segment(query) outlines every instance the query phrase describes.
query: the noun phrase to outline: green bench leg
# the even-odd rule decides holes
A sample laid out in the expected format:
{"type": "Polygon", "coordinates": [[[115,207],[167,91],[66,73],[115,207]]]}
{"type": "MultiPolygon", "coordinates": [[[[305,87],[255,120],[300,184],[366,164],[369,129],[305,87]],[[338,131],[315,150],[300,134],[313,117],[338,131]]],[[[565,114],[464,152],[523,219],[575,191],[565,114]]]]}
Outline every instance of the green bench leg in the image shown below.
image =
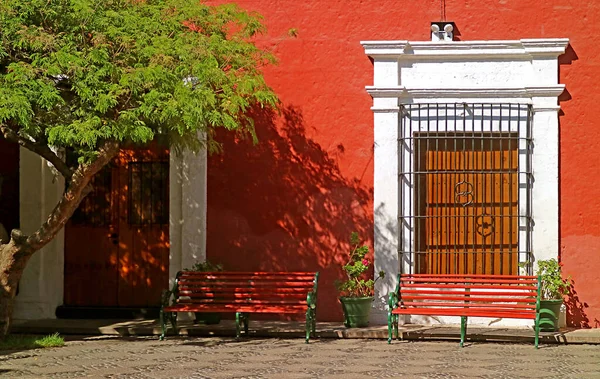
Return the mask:
{"type": "Polygon", "coordinates": [[[165,339],[166,329],[166,323],[164,319],[164,312],[161,308],[159,318],[162,332],[159,338],[161,341],[165,339]]]}
{"type": "Polygon", "coordinates": [[[316,309],[312,309],[312,328],[313,338],[316,338],[316,319],[317,315],[316,314],[316,309]]]}
{"type": "Polygon", "coordinates": [[[177,313],[175,312],[170,312],[169,315],[170,320],[174,331],[175,335],[178,335],[177,320],[177,313]]]}
{"type": "Polygon", "coordinates": [[[399,333],[399,319],[400,315],[396,314],[395,316],[394,314],[394,322],[395,336],[397,340],[400,340],[399,333]]]}
{"type": "Polygon", "coordinates": [[[242,313],[238,312],[236,312],[236,340],[239,340],[240,338],[240,328],[241,330],[240,322],[241,322],[243,317],[242,313]]]}
{"type": "Polygon", "coordinates": [[[313,315],[310,308],[306,311],[306,315],[305,334],[305,341],[308,345],[309,341],[313,323],[313,315]]]}
{"type": "Polygon", "coordinates": [[[388,312],[388,344],[391,344],[393,336],[392,334],[393,326],[394,320],[393,322],[394,316],[389,310],[388,312]]]}
{"type": "Polygon", "coordinates": [[[467,317],[465,316],[461,316],[461,334],[460,347],[463,347],[465,339],[467,327],[467,317]]]}
{"type": "Polygon", "coordinates": [[[535,328],[535,348],[538,349],[539,344],[539,340],[540,322],[540,316],[539,312],[536,316],[534,328],[535,328]]]}

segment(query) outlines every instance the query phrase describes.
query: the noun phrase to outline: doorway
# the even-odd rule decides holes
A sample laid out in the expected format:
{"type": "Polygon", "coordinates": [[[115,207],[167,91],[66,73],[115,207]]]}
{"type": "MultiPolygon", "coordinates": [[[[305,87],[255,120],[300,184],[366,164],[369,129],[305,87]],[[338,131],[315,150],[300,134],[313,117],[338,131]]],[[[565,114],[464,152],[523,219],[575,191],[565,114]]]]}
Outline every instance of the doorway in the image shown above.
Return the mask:
{"type": "Polygon", "coordinates": [[[93,191],[86,197],[67,224],[65,230],[64,302],[65,306],[98,307],[155,307],[160,305],[161,292],[168,287],[169,261],[169,151],[154,145],[147,149],[123,149],[116,158],[92,179],[93,191]]]}

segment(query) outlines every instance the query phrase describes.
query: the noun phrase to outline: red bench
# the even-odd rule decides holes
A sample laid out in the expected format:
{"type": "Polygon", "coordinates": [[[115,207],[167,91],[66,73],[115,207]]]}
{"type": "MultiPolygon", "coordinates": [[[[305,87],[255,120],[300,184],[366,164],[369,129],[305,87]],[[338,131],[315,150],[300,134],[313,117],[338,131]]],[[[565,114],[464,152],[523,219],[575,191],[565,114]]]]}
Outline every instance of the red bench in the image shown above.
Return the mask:
{"type": "Polygon", "coordinates": [[[177,274],[175,284],[172,290],[165,292],[160,313],[160,320],[162,331],[160,339],[163,340],[165,336],[167,320],[171,321],[173,328],[177,331],[176,320],[176,312],[201,312],[236,313],[236,337],[239,338],[242,323],[246,334],[248,333],[249,313],[264,313],[287,314],[301,313],[306,315],[306,342],[308,343],[311,331],[314,336],[316,325],[316,308],[318,272],[206,272],[182,271],[177,274]],[[169,306],[169,300],[172,296],[172,301],[169,306]]]}
{"type": "Polygon", "coordinates": [[[496,275],[428,274],[400,274],[398,278],[398,285],[395,292],[389,294],[388,331],[389,335],[388,344],[392,339],[392,328],[398,339],[398,323],[399,315],[450,316],[461,316],[461,336],[460,347],[464,345],[468,317],[485,317],[530,319],[535,320],[535,347],[538,348],[539,336],[540,280],[537,276],[496,275]]]}

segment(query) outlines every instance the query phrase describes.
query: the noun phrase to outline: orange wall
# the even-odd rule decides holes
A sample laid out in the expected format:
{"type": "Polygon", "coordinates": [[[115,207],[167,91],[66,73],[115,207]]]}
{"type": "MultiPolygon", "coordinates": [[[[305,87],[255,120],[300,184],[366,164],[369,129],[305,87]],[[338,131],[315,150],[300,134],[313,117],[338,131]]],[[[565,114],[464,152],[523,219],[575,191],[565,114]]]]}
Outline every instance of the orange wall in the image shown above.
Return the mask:
{"type": "MultiPolygon", "coordinates": [[[[279,66],[264,69],[267,80],[283,102],[283,116],[259,115],[257,130],[261,142],[256,146],[223,135],[225,154],[210,157],[208,179],[208,259],[223,262],[229,269],[276,270],[320,270],[319,319],[340,320],[341,311],[335,302],[334,280],[343,277],[339,265],[347,248],[346,241],[351,231],[356,230],[372,244],[373,234],[372,196],[373,182],[373,117],[370,108],[372,101],[363,87],[372,84],[373,67],[358,41],[394,39],[429,40],[429,22],[441,20],[441,1],[362,0],[237,0],[239,6],[262,13],[270,33],[258,40],[260,45],[272,50],[279,60],[279,66]],[[286,36],[290,27],[298,30],[296,39],[286,36]]],[[[596,273],[600,266],[600,168],[598,156],[600,133],[597,123],[600,118],[600,55],[593,32],[600,21],[600,2],[567,0],[534,1],[530,0],[465,0],[445,2],[446,19],[456,23],[461,40],[568,37],[572,45],[561,59],[560,82],[566,84],[568,92],[561,97],[560,138],[560,254],[566,272],[574,281],[577,298],[570,301],[569,323],[579,326],[600,326],[600,281],[596,273]]]]}

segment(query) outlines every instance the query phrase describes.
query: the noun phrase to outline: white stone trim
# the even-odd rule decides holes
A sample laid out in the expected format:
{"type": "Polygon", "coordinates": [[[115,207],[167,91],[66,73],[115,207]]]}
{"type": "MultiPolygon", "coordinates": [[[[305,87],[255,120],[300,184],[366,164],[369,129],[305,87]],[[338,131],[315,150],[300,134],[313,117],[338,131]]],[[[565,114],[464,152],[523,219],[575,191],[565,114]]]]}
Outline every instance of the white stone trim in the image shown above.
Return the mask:
{"type": "MultiPolygon", "coordinates": [[[[394,289],[401,263],[407,269],[409,261],[399,262],[398,251],[400,225],[398,221],[400,201],[398,177],[399,161],[398,140],[400,116],[399,104],[422,103],[475,102],[531,104],[533,109],[532,132],[535,146],[531,158],[535,182],[532,188],[532,213],[535,223],[531,236],[533,253],[536,259],[558,257],[558,153],[558,97],[566,87],[558,82],[558,56],[564,52],[569,42],[566,38],[548,39],[522,39],[518,40],[437,42],[425,41],[361,41],[365,54],[373,58],[374,83],[365,89],[373,97],[374,127],[374,175],[375,271],[383,270],[387,272],[386,280],[377,282],[376,289],[377,302],[371,319],[375,323],[386,323],[385,304],[388,293],[394,289]]],[[[508,325],[514,322],[503,320],[499,325],[508,325]]],[[[442,318],[441,322],[454,322],[451,318],[442,318]]]]}
{"type": "Polygon", "coordinates": [[[169,231],[170,239],[169,281],[172,286],[178,271],[190,267],[196,262],[202,262],[206,260],[206,232],[207,190],[207,151],[203,150],[197,154],[187,151],[179,155],[171,154],[170,161],[170,227],[169,231]]]}
{"type": "Polygon", "coordinates": [[[488,88],[426,88],[384,87],[367,86],[365,90],[374,98],[406,98],[411,100],[424,99],[430,100],[454,98],[488,98],[495,102],[502,103],[501,99],[514,98],[520,98],[524,101],[530,103],[532,97],[557,97],[564,91],[565,85],[554,85],[556,86],[533,87],[511,88],[492,87],[488,88]]]}
{"type": "Polygon", "coordinates": [[[556,57],[564,52],[569,42],[568,38],[557,38],[553,39],[535,39],[471,41],[438,42],[428,41],[360,41],[365,50],[365,54],[375,59],[383,57],[396,57],[400,59],[406,59],[415,60],[423,58],[438,58],[447,59],[471,57],[499,57],[503,58],[545,56],[556,57]]]}
{"type": "MultiPolygon", "coordinates": [[[[19,293],[15,298],[13,318],[18,319],[34,319],[55,318],[56,307],[63,304],[64,294],[64,232],[62,229],[53,240],[33,255],[26,266],[19,284],[19,293]]],[[[64,188],[64,180],[61,175],[55,176],[50,164],[38,155],[24,148],[20,148],[19,175],[20,179],[20,228],[26,235],[34,232],[46,221],[48,216],[61,198],[64,188]]]]}

